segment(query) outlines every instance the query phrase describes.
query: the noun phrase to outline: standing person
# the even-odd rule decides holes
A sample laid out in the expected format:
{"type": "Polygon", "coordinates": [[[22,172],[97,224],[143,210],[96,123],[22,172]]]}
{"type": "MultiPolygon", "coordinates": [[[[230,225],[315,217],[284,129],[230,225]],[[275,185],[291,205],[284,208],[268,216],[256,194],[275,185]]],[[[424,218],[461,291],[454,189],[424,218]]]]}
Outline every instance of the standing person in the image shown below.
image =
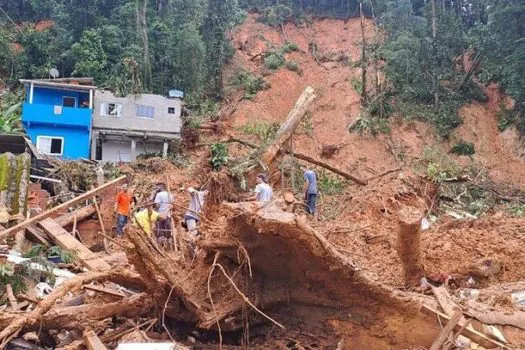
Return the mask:
{"type": "Polygon", "coordinates": [[[307,212],[317,218],[316,212],[317,196],[318,192],[317,181],[317,177],[315,172],[305,167],[301,167],[304,172],[304,196],[307,207],[307,212]]]}
{"type": "Polygon", "coordinates": [[[267,202],[272,200],[273,195],[273,191],[271,187],[268,183],[267,175],[263,173],[259,173],[256,178],[257,184],[254,191],[255,192],[254,196],[249,200],[254,200],[260,202],[267,202]]]}
{"type": "Polygon", "coordinates": [[[157,224],[156,236],[158,241],[162,243],[168,242],[171,237],[171,217],[172,205],[173,199],[171,194],[167,191],[164,183],[158,183],[156,187],[157,187],[157,192],[154,199],[159,217],[157,224]]]}
{"type": "Polygon", "coordinates": [[[203,210],[205,197],[209,191],[199,191],[191,187],[187,189],[191,196],[191,198],[188,210],[185,214],[184,219],[188,230],[194,237],[198,235],[197,229],[197,225],[200,221],[200,214],[203,210]]]}
{"type": "Polygon", "coordinates": [[[116,233],[118,237],[122,237],[124,232],[124,228],[128,221],[132,201],[132,197],[128,190],[128,185],[124,183],[121,187],[121,191],[118,193],[116,197],[114,210],[117,217],[117,224],[116,233]]]}
{"type": "Polygon", "coordinates": [[[154,210],[154,204],[151,203],[146,206],[146,208],[140,211],[134,215],[133,222],[134,225],[140,227],[150,238],[154,228],[157,221],[159,217],[159,213],[154,210]]]}

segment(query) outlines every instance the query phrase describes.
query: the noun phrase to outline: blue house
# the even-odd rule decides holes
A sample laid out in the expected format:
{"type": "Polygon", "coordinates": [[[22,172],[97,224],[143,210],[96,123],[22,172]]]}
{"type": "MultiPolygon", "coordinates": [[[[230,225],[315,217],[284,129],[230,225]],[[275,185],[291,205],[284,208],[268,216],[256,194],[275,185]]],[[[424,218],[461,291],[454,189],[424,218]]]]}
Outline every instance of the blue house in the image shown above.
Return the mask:
{"type": "Polygon", "coordinates": [[[92,78],[64,78],[49,80],[19,80],[26,87],[26,96],[22,112],[22,123],[27,134],[38,151],[44,154],[70,160],[90,157],[90,142],[92,122],[93,99],[95,88],[92,78]]]}

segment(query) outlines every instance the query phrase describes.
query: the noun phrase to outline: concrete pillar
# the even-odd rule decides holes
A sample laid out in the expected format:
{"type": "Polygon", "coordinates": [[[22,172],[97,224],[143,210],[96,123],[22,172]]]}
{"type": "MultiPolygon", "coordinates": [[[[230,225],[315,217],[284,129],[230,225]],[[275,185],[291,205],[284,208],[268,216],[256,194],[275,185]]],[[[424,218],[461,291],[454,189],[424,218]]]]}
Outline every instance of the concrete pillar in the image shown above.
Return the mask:
{"type": "Polygon", "coordinates": [[[168,149],[168,142],[164,142],[163,145],[163,158],[166,158],[167,157],[168,149]]]}
{"type": "Polygon", "coordinates": [[[136,159],[136,141],[135,139],[131,139],[131,156],[130,154],[131,161],[135,161],[136,159]]]}
{"type": "Polygon", "coordinates": [[[93,90],[90,90],[89,93],[89,107],[92,111],[93,109],[93,90]]]}
{"type": "Polygon", "coordinates": [[[93,131],[91,135],[91,160],[96,160],[96,154],[97,142],[99,134],[99,132],[95,131],[93,131]]]}

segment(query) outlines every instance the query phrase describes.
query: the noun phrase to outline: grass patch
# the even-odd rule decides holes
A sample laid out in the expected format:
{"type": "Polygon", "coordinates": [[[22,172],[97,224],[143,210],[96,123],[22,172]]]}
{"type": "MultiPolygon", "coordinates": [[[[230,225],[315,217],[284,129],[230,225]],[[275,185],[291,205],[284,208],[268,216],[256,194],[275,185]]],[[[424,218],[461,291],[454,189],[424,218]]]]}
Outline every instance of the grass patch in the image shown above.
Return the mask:
{"type": "Polygon", "coordinates": [[[292,42],[288,41],[286,41],[285,44],[282,45],[281,50],[280,48],[281,53],[286,54],[293,52],[299,51],[299,49],[298,45],[292,42]]]}
{"type": "Polygon", "coordinates": [[[465,140],[461,140],[452,147],[451,152],[452,153],[458,155],[473,155],[475,152],[475,148],[473,143],[464,141],[465,140]]]}
{"type": "Polygon", "coordinates": [[[269,51],[266,55],[264,59],[264,63],[267,68],[272,70],[276,70],[280,68],[284,65],[286,61],[284,56],[282,53],[274,51],[269,51]]]}
{"type": "Polygon", "coordinates": [[[341,178],[328,172],[323,170],[318,175],[318,185],[321,192],[322,193],[327,196],[339,194],[344,190],[345,185],[345,181],[341,180],[341,178]]]}
{"type": "Polygon", "coordinates": [[[349,127],[349,132],[356,132],[360,134],[358,135],[363,135],[368,133],[374,136],[381,134],[388,134],[391,132],[390,123],[389,119],[373,117],[359,117],[356,122],[349,127]]]}
{"type": "Polygon", "coordinates": [[[230,84],[238,88],[242,88],[245,92],[244,98],[250,100],[255,97],[258,92],[259,91],[267,89],[271,86],[266,82],[263,77],[254,75],[253,73],[246,71],[239,71],[231,78],[230,84]]]}
{"type": "Polygon", "coordinates": [[[286,69],[287,69],[294,72],[298,73],[300,76],[302,73],[302,71],[298,63],[294,61],[287,61],[285,64],[286,69]]]}
{"type": "Polygon", "coordinates": [[[363,86],[362,81],[356,78],[352,78],[351,81],[351,85],[354,89],[357,92],[361,95],[363,90],[363,86]]]}
{"type": "Polygon", "coordinates": [[[271,123],[263,121],[251,121],[244,125],[239,128],[241,132],[247,135],[254,135],[258,136],[260,140],[266,143],[273,139],[276,133],[280,126],[280,123],[271,123]]]}
{"type": "Polygon", "coordinates": [[[438,147],[426,147],[421,154],[421,163],[426,174],[429,179],[435,182],[438,182],[444,179],[458,176],[461,172],[461,168],[448,154],[438,147]]]}

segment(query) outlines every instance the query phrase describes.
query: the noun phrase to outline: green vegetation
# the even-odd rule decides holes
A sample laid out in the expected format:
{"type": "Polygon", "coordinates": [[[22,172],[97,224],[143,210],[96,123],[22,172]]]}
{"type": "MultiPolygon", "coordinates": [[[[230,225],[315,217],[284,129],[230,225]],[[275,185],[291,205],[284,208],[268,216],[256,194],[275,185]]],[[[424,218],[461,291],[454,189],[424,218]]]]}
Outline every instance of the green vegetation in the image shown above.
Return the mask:
{"type": "Polygon", "coordinates": [[[245,93],[244,98],[250,100],[255,97],[258,91],[263,90],[270,88],[270,84],[265,81],[263,77],[257,76],[250,72],[242,70],[236,73],[232,78],[230,82],[235,87],[244,89],[245,93]]]}
{"type": "Polygon", "coordinates": [[[345,186],[345,182],[339,177],[333,174],[327,172],[323,170],[319,174],[318,183],[319,189],[321,193],[328,196],[333,195],[339,194],[343,191],[345,186]]]}
{"type": "Polygon", "coordinates": [[[505,130],[510,126],[514,124],[516,120],[515,111],[514,113],[511,109],[510,111],[505,104],[501,102],[500,109],[496,115],[498,124],[498,128],[500,132],[504,131],[505,130]]]}
{"type": "Polygon", "coordinates": [[[475,148],[473,143],[471,142],[467,142],[463,140],[461,140],[452,147],[451,152],[451,153],[459,155],[473,155],[475,152],[475,148]]]}
{"type": "Polygon", "coordinates": [[[255,135],[259,137],[259,139],[265,143],[267,143],[274,138],[276,133],[280,126],[279,123],[271,123],[264,121],[250,121],[243,126],[239,128],[242,133],[249,135],[255,135]]]}
{"type": "Polygon", "coordinates": [[[389,120],[385,118],[371,117],[361,117],[356,120],[356,122],[350,126],[349,131],[352,132],[356,132],[362,135],[369,133],[374,136],[381,134],[389,134],[391,131],[390,124],[389,120]]]}
{"type": "Polygon", "coordinates": [[[298,63],[294,61],[288,61],[285,63],[285,67],[289,70],[295,72],[299,74],[302,74],[302,71],[298,63]]]}
{"type": "Polygon", "coordinates": [[[224,165],[228,164],[228,152],[227,145],[224,143],[214,143],[210,148],[211,152],[211,156],[209,160],[209,162],[212,167],[213,171],[220,171],[224,165]]]}
{"type": "Polygon", "coordinates": [[[283,45],[280,50],[283,54],[287,54],[293,52],[299,51],[299,49],[298,45],[292,42],[288,41],[286,41],[283,45]]]}
{"type": "Polygon", "coordinates": [[[437,146],[435,147],[428,147],[424,149],[421,155],[421,164],[425,173],[430,180],[437,182],[447,178],[451,178],[457,176],[461,173],[461,169],[457,163],[445,152],[437,146]]]}
{"type": "Polygon", "coordinates": [[[284,65],[286,61],[284,56],[281,52],[273,51],[269,51],[265,56],[264,60],[265,66],[269,69],[276,70],[280,68],[284,65]]]}

